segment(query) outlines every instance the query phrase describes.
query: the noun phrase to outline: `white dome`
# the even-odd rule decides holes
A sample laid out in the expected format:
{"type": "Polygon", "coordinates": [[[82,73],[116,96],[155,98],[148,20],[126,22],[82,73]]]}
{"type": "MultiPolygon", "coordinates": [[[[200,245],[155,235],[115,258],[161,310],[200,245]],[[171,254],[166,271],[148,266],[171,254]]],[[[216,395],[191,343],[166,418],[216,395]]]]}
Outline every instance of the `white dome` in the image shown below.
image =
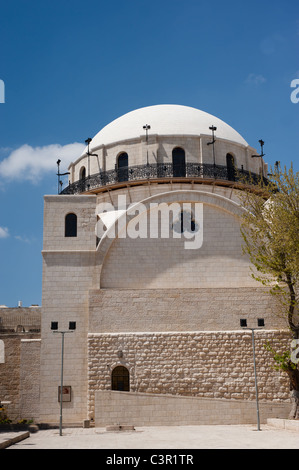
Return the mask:
{"type": "Polygon", "coordinates": [[[208,128],[212,126],[218,127],[215,133],[216,138],[228,140],[248,147],[248,145],[241,135],[230,126],[218,118],[206,112],[190,107],[179,105],[157,105],[142,108],[132,111],[120,117],[113,121],[96,134],[92,141],[90,146],[91,150],[95,149],[103,145],[107,145],[116,142],[139,137],[146,134],[143,128],[144,125],[150,125],[149,134],[168,135],[210,135],[212,131],[208,128]]]}

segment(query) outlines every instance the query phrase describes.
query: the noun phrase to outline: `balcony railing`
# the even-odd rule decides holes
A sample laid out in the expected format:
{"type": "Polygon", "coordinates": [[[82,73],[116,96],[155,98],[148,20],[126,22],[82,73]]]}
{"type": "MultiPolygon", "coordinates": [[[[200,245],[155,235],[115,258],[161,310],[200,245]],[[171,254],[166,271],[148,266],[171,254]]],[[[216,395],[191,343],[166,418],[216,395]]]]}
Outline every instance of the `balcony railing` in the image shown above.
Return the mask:
{"type": "MultiPolygon", "coordinates": [[[[105,171],[98,173],[72,183],[59,193],[64,195],[75,194],[90,191],[107,186],[129,182],[149,180],[170,179],[184,178],[188,179],[221,180],[232,182],[247,182],[252,184],[256,184],[262,179],[259,175],[243,170],[237,170],[221,165],[193,163],[187,163],[184,165],[174,165],[171,163],[157,163],[153,164],[138,165],[105,171]]],[[[267,183],[265,177],[263,182],[267,183]]]]}

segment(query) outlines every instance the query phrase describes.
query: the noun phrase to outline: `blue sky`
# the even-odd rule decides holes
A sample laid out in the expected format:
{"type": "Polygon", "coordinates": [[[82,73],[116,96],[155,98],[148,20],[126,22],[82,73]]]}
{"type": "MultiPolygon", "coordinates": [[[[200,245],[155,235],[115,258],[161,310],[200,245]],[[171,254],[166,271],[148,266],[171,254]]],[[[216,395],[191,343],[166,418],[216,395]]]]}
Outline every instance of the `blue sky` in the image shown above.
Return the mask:
{"type": "Polygon", "coordinates": [[[1,258],[0,305],[16,306],[20,299],[24,305],[41,304],[43,195],[57,193],[56,160],[62,159],[61,171],[66,171],[68,162],[79,155],[86,138],[91,137],[112,120],[136,108],[158,104],[180,104],[195,107],[215,115],[235,128],[249,144],[257,148],[259,138],[265,141],[265,159],[271,166],[278,160],[289,168],[291,161],[298,172],[299,141],[298,137],[299,103],[291,102],[291,81],[299,78],[299,0],[204,1],[200,0],[108,0],[16,0],[0,1],[0,79],[5,83],[5,103],[0,103],[0,252],[1,258]]]}

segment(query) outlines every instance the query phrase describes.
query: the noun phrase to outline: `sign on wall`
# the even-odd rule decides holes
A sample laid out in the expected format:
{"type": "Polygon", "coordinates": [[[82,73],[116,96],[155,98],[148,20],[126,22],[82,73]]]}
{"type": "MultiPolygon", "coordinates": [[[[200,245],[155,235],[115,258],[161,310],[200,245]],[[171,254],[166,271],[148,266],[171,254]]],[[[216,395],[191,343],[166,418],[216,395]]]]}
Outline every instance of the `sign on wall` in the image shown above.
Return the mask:
{"type": "MultiPolygon", "coordinates": [[[[71,402],[71,386],[63,386],[62,391],[62,401],[65,402],[71,402]]],[[[61,392],[61,388],[62,387],[58,386],[58,402],[60,402],[61,392]]]]}

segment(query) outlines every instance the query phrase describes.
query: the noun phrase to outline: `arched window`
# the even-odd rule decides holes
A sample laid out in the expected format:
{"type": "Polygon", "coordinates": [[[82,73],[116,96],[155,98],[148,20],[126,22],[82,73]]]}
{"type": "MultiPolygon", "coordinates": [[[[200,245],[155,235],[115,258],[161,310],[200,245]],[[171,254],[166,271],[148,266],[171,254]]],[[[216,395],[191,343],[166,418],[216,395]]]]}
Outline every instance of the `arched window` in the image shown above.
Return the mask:
{"type": "Polygon", "coordinates": [[[83,166],[80,170],[80,180],[85,180],[86,176],[86,168],[83,166]]]}
{"type": "Polygon", "coordinates": [[[236,174],[235,165],[235,160],[233,156],[234,155],[228,154],[226,155],[227,173],[228,180],[233,181],[235,181],[236,174]]]}
{"type": "Polygon", "coordinates": [[[186,175],[186,170],[185,153],[184,149],[180,148],[181,147],[177,147],[173,149],[172,154],[173,172],[173,176],[176,177],[185,177],[186,175]]]}
{"type": "Polygon", "coordinates": [[[118,156],[117,163],[117,169],[118,181],[120,182],[124,181],[128,181],[128,154],[124,152],[118,156]]]}
{"type": "Polygon", "coordinates": [[[113,369],[111,379],[111,386],[112,390],[125,391],[129,391],[130,389],[129,376],[129,372],[127,368],[123,366],[118,366],[113,369]]]}
{"type": "Polygon", "coordinates": [[[86,177],[86,168],[83,166],[80,170],[79,175],[81,190],[84,191],[85,191],[86,177]]]}
{"type": "Polygon", "coordinates": [[[198,225],[195,220],[193,214],[188,211],[184,210],[180,212],[179,218],[173,225],[173,230],[178,233],[183,233],[185,232],[194,233],[198,231],[198,225]]]}
{"type": "Polygon", "coordinates": [[[76,237],[77,235],[77,218],[76,214],[72,213],[70,213],[66,215],[65,220],[65,237],[76,237]]]}

